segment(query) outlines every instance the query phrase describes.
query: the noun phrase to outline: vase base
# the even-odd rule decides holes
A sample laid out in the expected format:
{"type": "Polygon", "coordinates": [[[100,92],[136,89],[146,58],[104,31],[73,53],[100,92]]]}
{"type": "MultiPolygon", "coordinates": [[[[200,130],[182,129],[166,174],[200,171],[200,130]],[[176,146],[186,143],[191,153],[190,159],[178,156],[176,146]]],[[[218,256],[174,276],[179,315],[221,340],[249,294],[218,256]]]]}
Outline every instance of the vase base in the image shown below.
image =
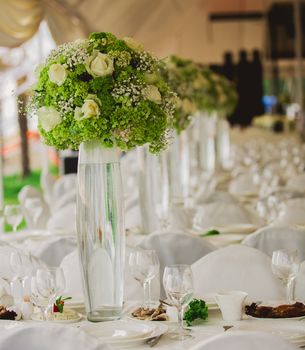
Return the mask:
{"type": "Polygon", "coordinates": [[[111,321],[120,319],[121,318],[122,308],[120,307],[104,307],[106,308],[101,308],[88,313],[87,312],[87,317],[88,321],[95,322],[111,321]]]}

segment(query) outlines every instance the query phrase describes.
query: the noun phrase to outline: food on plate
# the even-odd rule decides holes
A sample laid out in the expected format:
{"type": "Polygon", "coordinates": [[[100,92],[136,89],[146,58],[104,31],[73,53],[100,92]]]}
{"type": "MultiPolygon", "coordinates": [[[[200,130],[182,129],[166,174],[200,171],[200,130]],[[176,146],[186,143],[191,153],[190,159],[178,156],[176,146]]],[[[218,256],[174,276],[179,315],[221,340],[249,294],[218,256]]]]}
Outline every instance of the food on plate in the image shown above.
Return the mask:
{"type": "Polygon", "coordinates": [[[198,299],[193,299],[189,304],[187,308],[187,310],[184,314],[184,320],[186,321],[187,325],[187,326],[191,326],[194,321],[199,319],[204,320],[208,318],[208,308],[204,300],[198,299]]]}
{"type": "Polygon", "coordinates": [[[140,320],[153,321],[167,321],[168,317],[166,313],[166,309],[161,304],[156,308],[148,308],[140,307],[135,310],[131,313],[132,316],[140,320]]]}
{"type": "Polygon", "coordinates": [[[0,319],[7,320],[15,320],[15,317],[17,317],[17,313],[15,311],[6,309],[7,308],[1,305],[0,306],[0,319]]]}
{"type": "Polygon", "coordinates": [[[275,306],[276,307],[260,305],[256,303],[251,303],[253,304],[245,306],[245,313],[248,315],[259,318],[289,318],[305,316],[305,306],[302,302],[297,302],[293,304],[286,304],[275,306]]]}

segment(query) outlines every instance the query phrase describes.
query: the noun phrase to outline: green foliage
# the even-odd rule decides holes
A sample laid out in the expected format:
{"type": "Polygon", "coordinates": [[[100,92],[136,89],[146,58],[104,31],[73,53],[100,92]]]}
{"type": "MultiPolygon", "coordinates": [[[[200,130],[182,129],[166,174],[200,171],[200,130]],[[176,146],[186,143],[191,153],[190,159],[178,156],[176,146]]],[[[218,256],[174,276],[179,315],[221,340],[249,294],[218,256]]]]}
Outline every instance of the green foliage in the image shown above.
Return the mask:
{"type": "Polygon", "coordinates": [[[205,320],[208,318],[208,308],[206,305],[205,301],[198,299],[193,299],[188,306],[188,310],[184,313],[184,320],[186,321],[187,325],[187,326],[191,326],[194,321],[198,319],[205,320]]]}

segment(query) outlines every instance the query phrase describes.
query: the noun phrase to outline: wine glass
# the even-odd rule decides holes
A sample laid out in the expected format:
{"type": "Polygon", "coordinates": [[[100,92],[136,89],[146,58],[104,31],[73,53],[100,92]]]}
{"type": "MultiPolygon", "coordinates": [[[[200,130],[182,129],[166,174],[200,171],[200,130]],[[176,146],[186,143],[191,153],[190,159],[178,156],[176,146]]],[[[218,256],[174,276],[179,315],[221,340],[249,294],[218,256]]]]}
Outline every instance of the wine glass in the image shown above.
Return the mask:
{"type": "Polygon", "coordinates": [[[13,231],[16,232],[17,230],[18,225],[22,222],[23,215],[22,214],[21,207],[18,205],[6,205],[4,210],[4,214],[6,218],[7,223],[11,225],[13,227],[13,231]]]}
{"type": "Polygon", "coordinates": [[[177,308],[178,312],[178,329],[170,334],[173,339],[182,340],[192,337],[183,327],[183,310],[188,304],[191,300],[193,295],[193,281],[191,267],[188,265],[173,265],[171,266],[166,266],[164,271],[163,280],[163,284],[167,297],[171,303],[177,308]]]}
{"type": "Polygon", "coordinates": [[[281,249],[283,250],[278,250],[273,252],[272,257],[272,272],[285,284],[286,288],[286,297],[288,303],[292,303],[294,299],[294,284],[295,278],[299,270],[299,266],[300,264],[298,258],[297,251],[292,251],[285,249],[281,249]]]}
{"type": "Polygon", "coordinates": [[[53,313],[53,305],[55,301],[57,296],[64,291],[65,285],[65,281],[64,274],[62,268],[58,267],[54,267],[50,268],[37,269],[35,277],[35,286],[38,297],[42,300],[47,300],[47,306],[45,310],[45,318],[48,319],[50,318],[52,321],[53,313]]]}
{"type": "Polygon", "coordinates": [[[150,281],[158,274],[160,266],[158,256],[155,250],[135,250],[130,253],[129,258],[129,268],[132,275],[141,285],[143,288],[143,307],[149,307],[151,301],[150,298],[150,281]]]}

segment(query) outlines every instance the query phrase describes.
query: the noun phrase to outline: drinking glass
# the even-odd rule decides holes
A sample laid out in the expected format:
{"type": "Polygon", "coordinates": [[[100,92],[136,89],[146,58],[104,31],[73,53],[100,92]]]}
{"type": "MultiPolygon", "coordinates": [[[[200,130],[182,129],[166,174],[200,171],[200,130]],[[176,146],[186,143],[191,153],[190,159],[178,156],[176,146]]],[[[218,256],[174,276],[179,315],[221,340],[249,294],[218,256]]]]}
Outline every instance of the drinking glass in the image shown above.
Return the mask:
{"type": "Polygon", "coordinates": [[[149,307],[151,302],[150,293],[150,281],[158,274],[160,266],[158,256],[155,250],[135,250],[130,253],[129,258],[129,268],[132,275],[141,285],[143,288],[143,307],[149,307]]]}
{"type": "Polygon", "coordinates": [[[15,285],[14,281],[18,281],[19,288],[18,289],[18,295],[21,299],[25,294],[25,290],[26,284],[27,279],[31,276],[32,272],[32,265],[29,256],[23,253],[16,250],[17,251],[12,251],[10,255],[10,264],[11,270],[13,273],[13,280],[11,284],[11,286],[12,290],[15,285]]]}
{"type": "Polygon", "coordinates": [[[167,297],[171,303],[177,308],[178,312],[178,329],[170,334],[173,339],[182,340],[192,337],[183,327],[183,310],[188,304],[191,300],[193,295],[193,281],[191,267],[188,265],[174,265],[165,267],[163,278],[163,284],[167,297]]]}
{"type": "Polygon", "coordinates": [[[292,303],[294,299],[294,284],[295,278],[299,270],[299,266],[300,264],[298,258],[297,251],[292,251],[285,249],[281,249],[283,250],[278,250],[273,252],[272,257],[272,272],[285,284],[286,288],[286,298],[288,303],[292,303]]]}
{"type": "Polygon", "coordinates": [[[22,222],[23,215],[22,214],[21,207],[18,205],[7,205],[6,207],[5,205],[4,213],[7,223],[13,227],[13,231],[16,232],[17,230],[18,225],[22,222]]]}
{"type": "Polygon", "coordinates": [[[63,270],[59,267],[50,268],[38,269],[35,276],[35,286],[38,297],[45,301],[47,299],[47,306],[45,310],[45,318],[52,320],[53,316],[53,305],[55,301],[57,296],[64,291],[65,285],[65,280],[63,270]]]}

